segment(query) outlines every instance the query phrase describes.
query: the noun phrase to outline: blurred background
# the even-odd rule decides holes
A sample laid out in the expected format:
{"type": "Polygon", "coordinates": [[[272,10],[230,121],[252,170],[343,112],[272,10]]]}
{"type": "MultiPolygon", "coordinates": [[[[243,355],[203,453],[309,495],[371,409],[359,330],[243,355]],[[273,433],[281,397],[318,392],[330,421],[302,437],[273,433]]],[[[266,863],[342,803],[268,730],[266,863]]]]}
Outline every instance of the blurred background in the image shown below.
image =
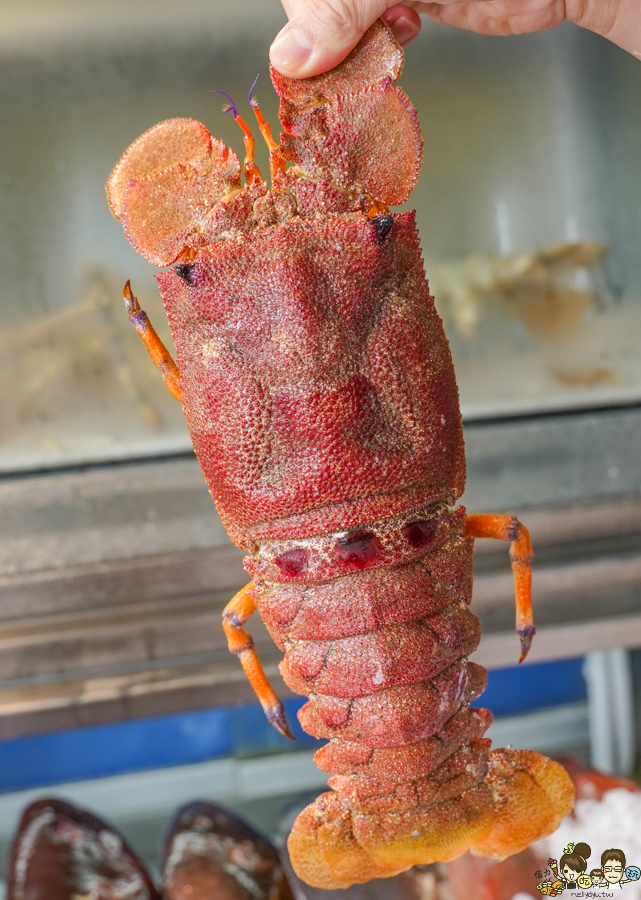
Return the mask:
{"type": "MultiPolygon", "coordinates": [[[[193,116],[240,152],[242,135],[212,90],[226,90],[241,106],[257,73],[260,105],[276,131],[277,105],[267,68],[268,46],[285,19],[278,0],[136,0],[1,0],[0,25],[0,417],[0,843],[7,840],[27,799],[54,791],[114,819],[150,858],[167,812],[195,795],[222,801],[270,833],[294,796],[325,783],[311,762],[314,741],[299,732],[295,748],[265,722],[237,661],[226,649],[219,617],[228,598],[246,581],[239,552],[224,533],[195,461],[179,405],[170,396],[123,312],[121,294],[127,277],[162,338],[171,346],[151,267],[132,250],[107,206],[103,182],[126,147],[149,126],[169,117],[193,116]]],[[[478,546],[473,610],[482,617],[486,639],[474,658],[491,669],[484,703],[497,715],[490,737],[553,754],[576,752],[606,771],[626,775],[637,773],[641,661],[641,328],[641,66],[633,57],[572,26],[510,40],[482,37],[426,23],[422,36],[409,47],[401,84],[419,111],[425,145],[422,174],[408,206],[416,208],[426,269],[452,347],[466,426],[469,478],[464,501],[470,511],[515,511],[531,529],[537,555],[533,589],[538,632],[528,662],[519,669],[507,546],[478,546]]],[[[251,625],[258,649],[294,723],[300,701],[289,694],[277,675],[278,654],[259,622],[251,625]]]]}

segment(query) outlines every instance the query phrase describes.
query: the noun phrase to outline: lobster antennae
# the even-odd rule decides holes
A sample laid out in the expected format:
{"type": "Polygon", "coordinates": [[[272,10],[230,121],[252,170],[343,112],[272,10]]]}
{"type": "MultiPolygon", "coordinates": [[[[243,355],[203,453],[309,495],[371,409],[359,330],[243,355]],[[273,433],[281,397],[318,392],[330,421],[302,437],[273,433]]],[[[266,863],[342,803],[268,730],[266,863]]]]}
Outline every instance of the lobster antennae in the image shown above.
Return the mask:
{"type": "Polygon", "coordinates": [[[252,95],[255,87],[259,78],[260,72],[254,80],[249,93],[248,98],[249,105],[253,108],[258,108],[258,102],[252,95]]]}
{"type": "Polygon", "coordinates": [[[250,184],[263,181],[260,171],[254,160],[254,137],[249,127],[238,113],[238,110],[232,98],[225,92],[221,90],[216,90],[211,92],[222,94],[230,103],[224,110],[224,112],[231,112],[235,120],[241,128],[244,134],[244,141],[246,153],[244,163],[244,171],[246,182],[250,184]]]}
{"type": "Polygon", "coordinates": [[[232,98],[225,92],[221,90],[210,91],[223,95],[229,102],[223,109],[223,113],[232,112],[233,117],[237,121],[239,117],[238,111],[236,106],[232,98]]]}

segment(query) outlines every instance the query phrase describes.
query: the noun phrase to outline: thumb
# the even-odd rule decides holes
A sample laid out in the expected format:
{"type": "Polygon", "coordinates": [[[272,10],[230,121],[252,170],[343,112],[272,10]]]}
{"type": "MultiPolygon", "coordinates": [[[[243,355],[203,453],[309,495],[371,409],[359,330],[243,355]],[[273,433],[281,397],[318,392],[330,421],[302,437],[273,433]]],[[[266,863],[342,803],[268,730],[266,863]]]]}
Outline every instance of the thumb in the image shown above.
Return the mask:
{"type": "Polygon", "coordinates": [[[355,46],[370,25],[394,4],[393,0],[307,0],[296,6],[290,22],[279,33],[271,47],[270,56],[272,64],[283,74],[290,77],[307,77],[327,71],[340,63],[355,46]]]}

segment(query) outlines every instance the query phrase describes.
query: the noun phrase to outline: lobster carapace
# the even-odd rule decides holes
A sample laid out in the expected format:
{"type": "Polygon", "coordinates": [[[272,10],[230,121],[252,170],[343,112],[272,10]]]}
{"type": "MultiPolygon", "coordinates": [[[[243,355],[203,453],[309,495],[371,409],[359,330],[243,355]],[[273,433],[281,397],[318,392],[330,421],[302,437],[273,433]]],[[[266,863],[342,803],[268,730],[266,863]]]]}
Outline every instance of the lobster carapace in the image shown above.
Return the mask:
{"type": "Polygon", "coordinates": [[[413,213],[391,214],[388,206],[405,202],[419,174],[422,146],[417,118],[405,95],[393,85],[402,68],[403,54],[384,24],[378,22],[337,70],[301,82],[272,71],[284,134],[276,145],[255,101],[251,103],[270,150],[271,187],[263,180],[254,160],[252,133],[231,105],[245,136],[244,187],[239,158],[195,120],[173,119],[151,128],[127,150],[107,182],[109,201],[135,249],[157,266],[175,265],[157,276],[177,351],[176,367],[126,285],[125,298],[130,316],[175,396],[181,397],[190,434],[213,498],[232,539],[248,553],[245,564],[253,580],[226,607],[223,626],[271,722],[288,735],[283,709],[266,679],[243,625],[257,607],[284,656],[280,669],[288,686],[310,698],[298,716],[306,732],[330,741],[315,755],[332,788],[299,815],[288,843],[294,869],[309,884],[332,889],[396,873],[414,864],[450,860],[466,850],[502,859],[554,829],[573,804],[572,784],[561,766],[531,751],[493,750],[483,737],[492,717],[468,704],[484,690],[485,670],[466,659],[479,643],[479,621],[470,611],[473,538],[490,537],[510,541],[517,596],[517,624],[524,656],[534,632],[530,601],[531,546],[526,529],[511,515],[470,515],[454,505],[464,489],[465,464],[458,396],[449,348],[425,278],[413,213]]]}

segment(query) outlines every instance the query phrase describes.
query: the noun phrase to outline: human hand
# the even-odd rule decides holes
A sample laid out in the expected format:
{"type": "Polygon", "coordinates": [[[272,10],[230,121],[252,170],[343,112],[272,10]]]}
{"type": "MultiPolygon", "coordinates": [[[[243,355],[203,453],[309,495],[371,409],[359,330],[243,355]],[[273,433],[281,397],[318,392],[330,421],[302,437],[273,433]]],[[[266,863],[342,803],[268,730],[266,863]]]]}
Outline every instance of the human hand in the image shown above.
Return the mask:
{"type": "Polygon", "coordinates": [[[293,77],[308,77],[328,70],[343,60],[371,24],[381,16],[387,21],[399,42],[404,46],[419,34],[421,26],[420,12],[426,14],[439,22],[490,35],[512,35],[548,29],[560,24],[566,19],[604,36],[641,58],[641,4],[636,0],[475,0],[468,2],[453,0],[404,0],[400,4],[394,0],[281,0],[290,20],[275,39],[271,49],[271,61],[280,72],[293,77]]]}

